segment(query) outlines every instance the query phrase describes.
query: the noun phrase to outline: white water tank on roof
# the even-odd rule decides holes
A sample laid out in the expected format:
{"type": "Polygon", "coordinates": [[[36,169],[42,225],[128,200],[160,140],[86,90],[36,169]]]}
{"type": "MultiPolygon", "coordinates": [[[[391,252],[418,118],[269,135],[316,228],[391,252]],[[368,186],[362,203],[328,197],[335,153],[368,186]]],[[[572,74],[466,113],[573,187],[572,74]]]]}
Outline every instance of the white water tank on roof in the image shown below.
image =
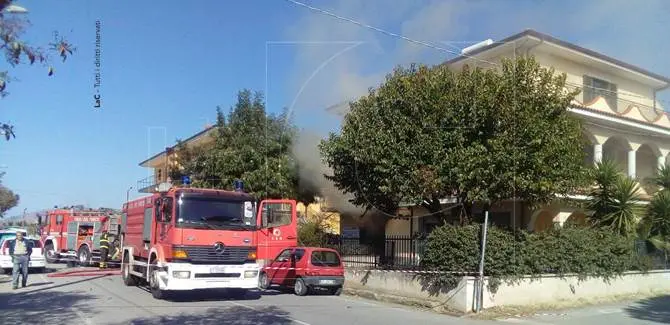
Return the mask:
{"type": "Polygon", "coordinates": [[[488,39],[483,41],[472,45],[461,50],[461,54],[463,55],[483,47],[493,44],[493,40],[492,39],[488,39]]]}

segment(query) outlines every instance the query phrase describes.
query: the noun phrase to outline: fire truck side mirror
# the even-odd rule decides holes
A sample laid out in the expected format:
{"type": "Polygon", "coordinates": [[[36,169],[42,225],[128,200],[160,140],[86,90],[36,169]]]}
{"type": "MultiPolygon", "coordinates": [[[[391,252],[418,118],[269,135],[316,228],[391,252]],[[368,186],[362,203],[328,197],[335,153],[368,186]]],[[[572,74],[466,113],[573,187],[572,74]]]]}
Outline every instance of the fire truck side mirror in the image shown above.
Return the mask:
{"type": "Polygon", "coordinates": [[[171,220],[173,207],[172,206],[172,198],[164,198],[163,205],[163,221],[166,222],[170,222],[171,220]]]}
{"type": "Polygon", "coordinates": [[[37,217],[38,226],[39,225],[41,226],[43,222],[42,217],[43,216],[39,215],[37,217]]]}

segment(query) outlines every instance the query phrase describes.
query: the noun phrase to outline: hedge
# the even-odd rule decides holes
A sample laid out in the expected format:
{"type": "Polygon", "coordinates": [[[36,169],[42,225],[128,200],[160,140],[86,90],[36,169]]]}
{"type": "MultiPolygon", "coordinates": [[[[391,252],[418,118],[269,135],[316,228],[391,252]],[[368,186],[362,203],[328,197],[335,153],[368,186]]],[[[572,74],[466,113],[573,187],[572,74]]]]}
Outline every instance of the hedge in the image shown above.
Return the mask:
{"type": "MultiPolygon", "coordinates": [[[[580,227],[565,227],[537,233],[531,233],[521,230],[510,231],[492,226],[488,228],[485,262],[485,275],[490,277],[489,286],[494,291],[501,281],[514,282],[526,276],[535,277],[545,274],[555,274],[561,276],[568,274],[576,274],[581,280],[590,277],[599,277],[607,280],[630,270],[648,271],[649,261],[634,254],[634,246],[631,240],[603,229],[580,227]]],[[[422,259],[422,265],[427,268],[451,273],[443,273],[438,277],[432,277],[433,285],[454,287],[462,275],[457,273],[474,273],[478,271],[481,249],[481,224],[465,226],[444,225],[434,230],[428,238],[426,251],[422,259]]]]}

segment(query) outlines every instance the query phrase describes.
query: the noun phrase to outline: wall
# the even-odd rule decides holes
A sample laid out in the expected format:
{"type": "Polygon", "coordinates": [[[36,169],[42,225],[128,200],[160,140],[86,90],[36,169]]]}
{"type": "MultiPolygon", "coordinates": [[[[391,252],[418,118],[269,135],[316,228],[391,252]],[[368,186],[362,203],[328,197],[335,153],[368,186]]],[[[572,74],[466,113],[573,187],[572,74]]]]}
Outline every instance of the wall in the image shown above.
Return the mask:
{"type": "MultiPolygon", "coordinates": [[[[607,283],[600,279],[589,279],[581,282],[575,277],[567,277],[563,279],[553,276],[546,276],[537,280],[524,279],[519,285],[501,284],[496,293],[490,293],[486,285],[484,289],[483,309],[499,306],[530,306],[555,305],[594,301],[624,296],[639,295],[646,295],[670,292],[670,271],[652,271],[645,275],[637,272],[630,272],[607,283]]],[[[398,272],[366,271],[347,269],[345,286],[350,292],[363,290],[374,292],[378,295],[386,295],[394,297],[393,301],[402,302],[433,308],[442,306],[454,311],[465,313],[473,311],[474,305],[474,299],[475,277],[463,277],[456,288],[437,293],[432,293],[425,289],[417,275],[398,272]]]]}
{"type": "Polygon", "coordinates": [[[473,296],[473,281],[464,278],[456,288],[445,293],[435,294],[430,293],[423,288],[417,275],[397,272],[367,271],[363,271],[347,269],[345,273],[345,289],[350,290],[360,290],[371,291],[378,295],[388,295],[394,297],[397,302],[434,308],[439,306],[443,306],[449,309],[464,313],[471,311],[473,296]]]}
{"type": "MultiPolygon", "coordinates": [[[[526,279],[518,286],[502,284],[494,295],[485,288],[484,301],[484,308],[489,308],[497,306],[524,305],[528,306],[550,304],[558,304],[580,300],[587,301],[593,301],[621,296],[653,294],[670,292],[670,271],[652,271],[645,275],[637,272],[630,272],[619,278],[611,280],[609,284],[600,279],[589,279],[582,282],[578,281],[576,277],[569,277],[562,279],[555,276],[547,276],[539,280],[533,281],[526,279]]],[[[474,279],[469,281],[474,283],[474,279]]]]}

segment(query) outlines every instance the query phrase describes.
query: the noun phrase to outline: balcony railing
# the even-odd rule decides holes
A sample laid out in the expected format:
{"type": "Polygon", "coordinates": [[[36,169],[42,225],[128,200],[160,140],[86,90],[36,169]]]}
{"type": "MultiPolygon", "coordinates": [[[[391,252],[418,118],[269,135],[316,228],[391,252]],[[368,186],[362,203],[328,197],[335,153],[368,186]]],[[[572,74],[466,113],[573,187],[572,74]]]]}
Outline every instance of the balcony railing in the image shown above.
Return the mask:
{"type": "Polygon", "coordinates": [[[154,175],[148,177],[138,181],[137,186],[139,194],[140,193],[152,193],[154,188],[158,185],[158,183],[154,175]]]}

